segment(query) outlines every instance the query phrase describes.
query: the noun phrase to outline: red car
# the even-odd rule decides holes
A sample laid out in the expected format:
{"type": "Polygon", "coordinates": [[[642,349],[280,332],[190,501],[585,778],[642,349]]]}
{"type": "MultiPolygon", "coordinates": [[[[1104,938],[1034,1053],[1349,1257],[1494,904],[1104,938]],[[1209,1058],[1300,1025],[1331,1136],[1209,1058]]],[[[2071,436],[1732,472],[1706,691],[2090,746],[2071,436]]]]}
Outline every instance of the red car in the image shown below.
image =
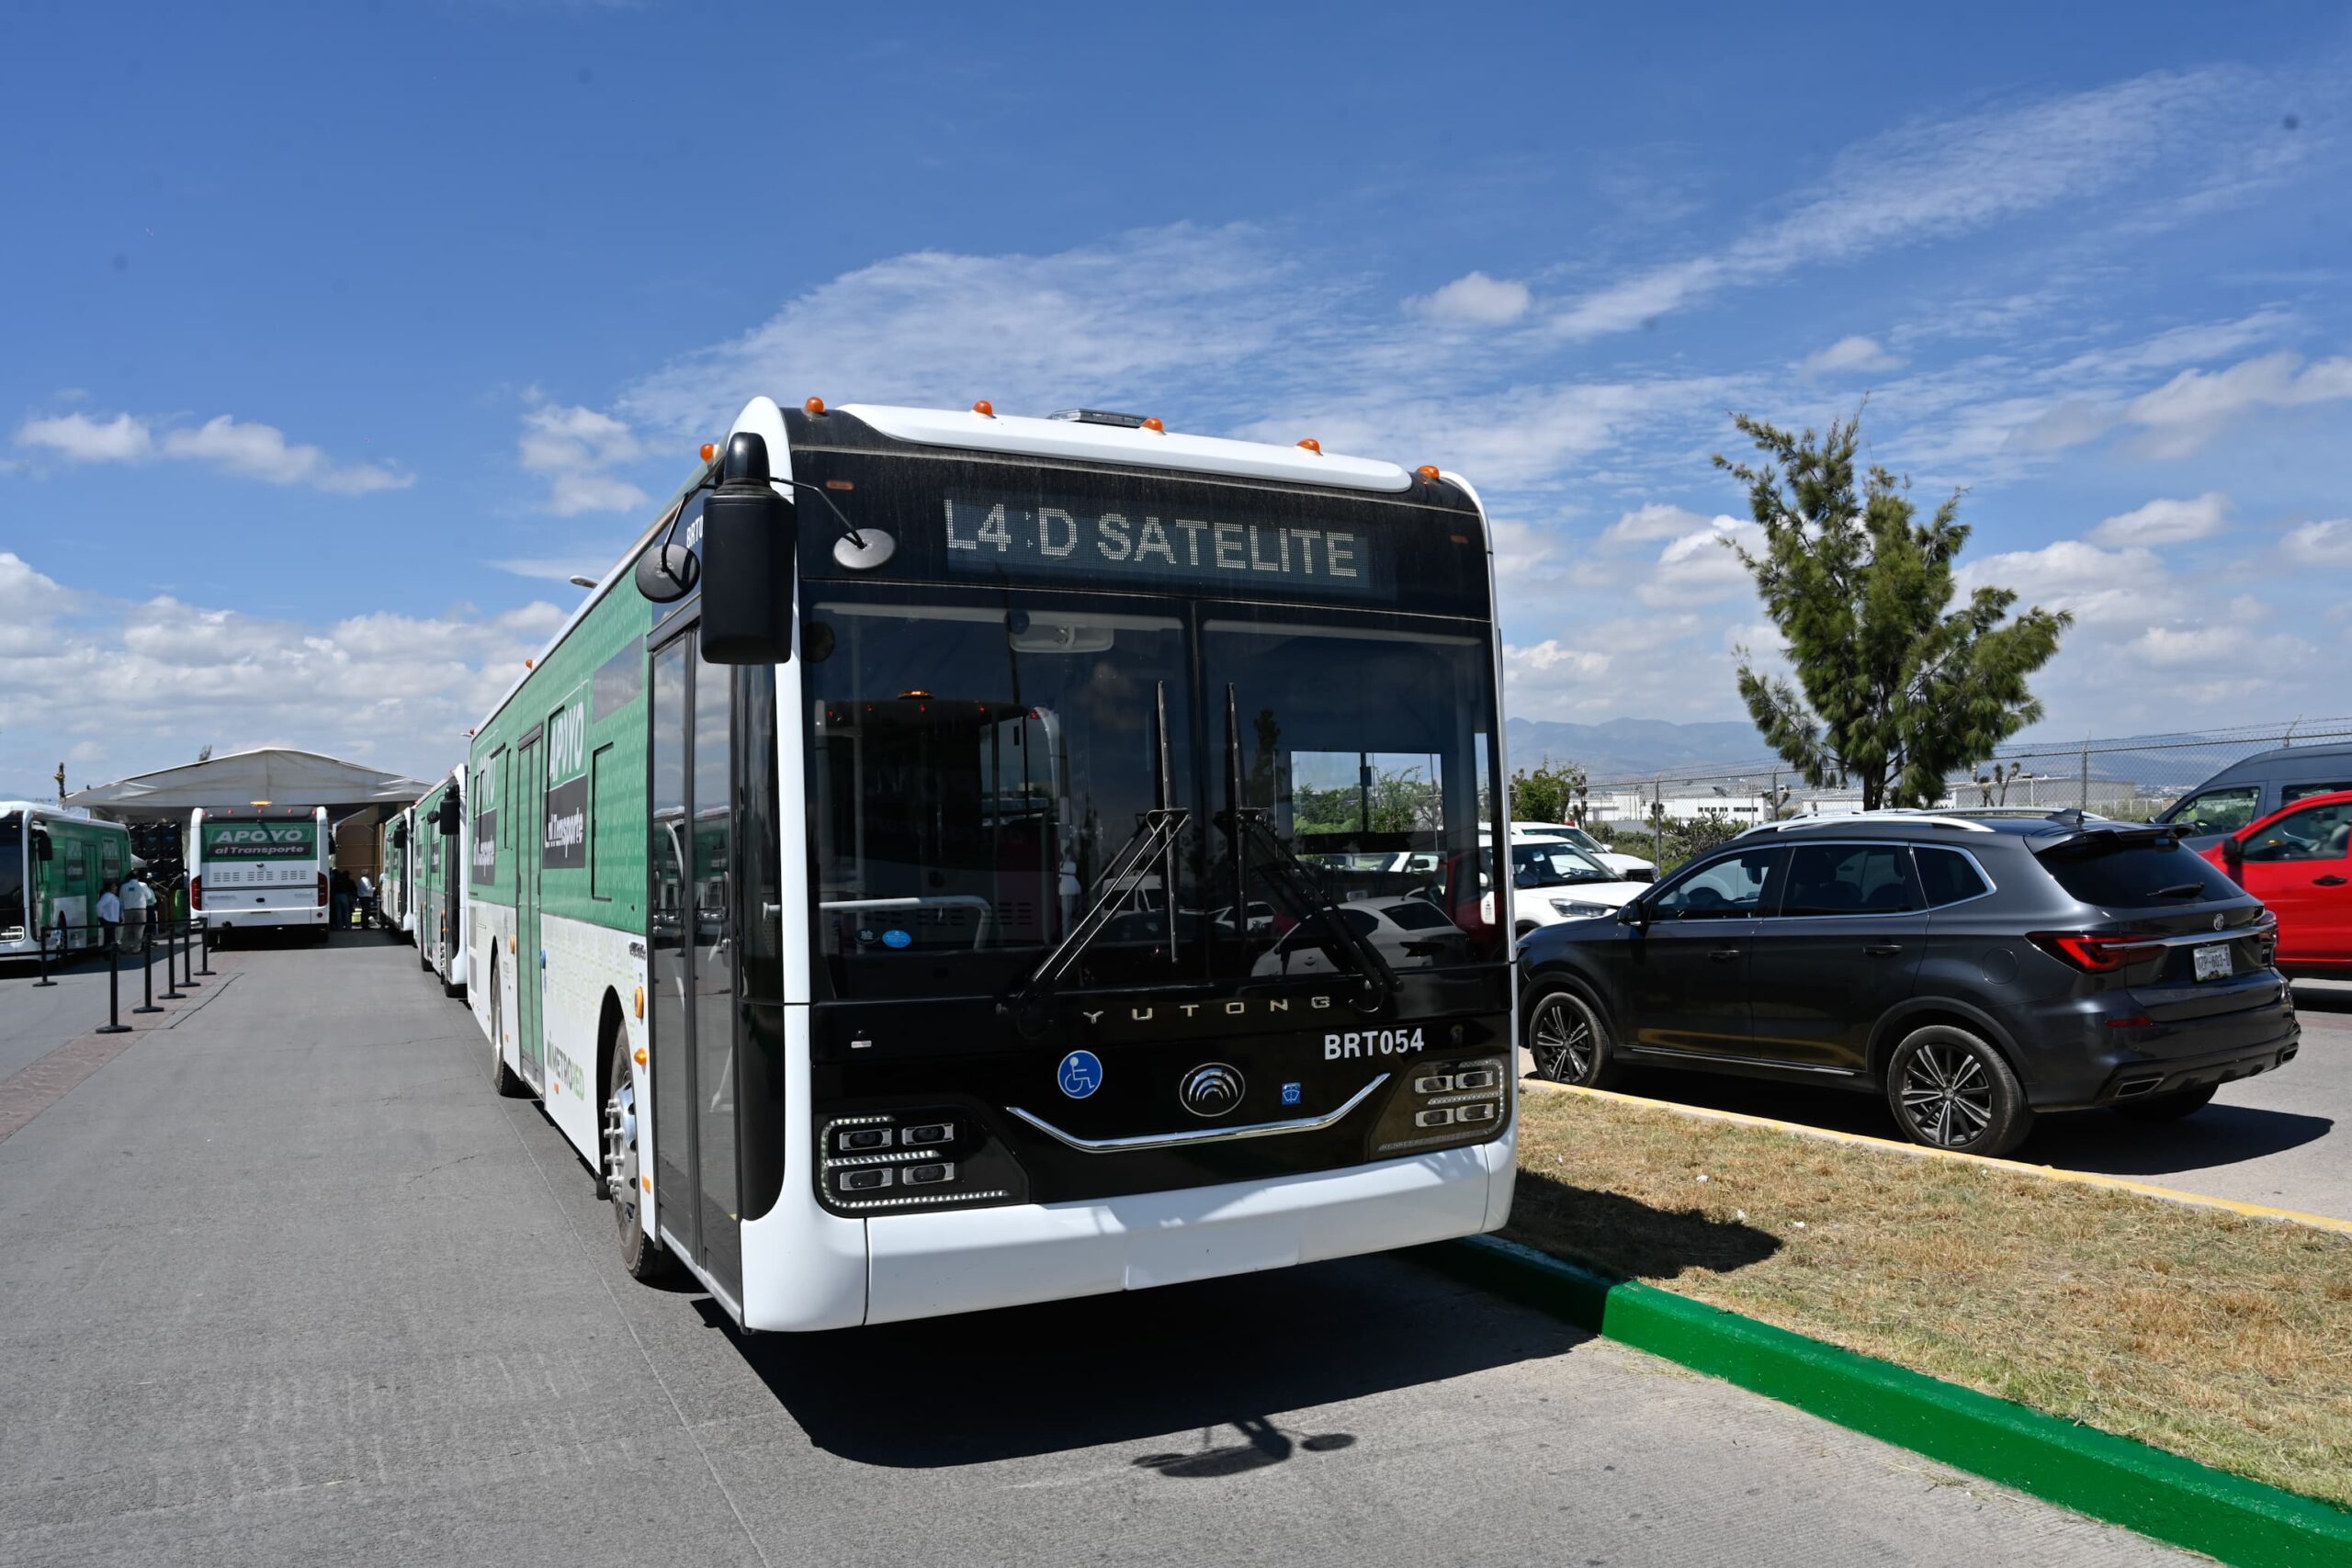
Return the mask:
{"type": "Polygon", "coordinates": [[[2300,978],[2352,978],[2352,789],[2302,797],[2236,831],[2203,852],[2267,907],[2279,921],[2276,967],[2300,978]]]}

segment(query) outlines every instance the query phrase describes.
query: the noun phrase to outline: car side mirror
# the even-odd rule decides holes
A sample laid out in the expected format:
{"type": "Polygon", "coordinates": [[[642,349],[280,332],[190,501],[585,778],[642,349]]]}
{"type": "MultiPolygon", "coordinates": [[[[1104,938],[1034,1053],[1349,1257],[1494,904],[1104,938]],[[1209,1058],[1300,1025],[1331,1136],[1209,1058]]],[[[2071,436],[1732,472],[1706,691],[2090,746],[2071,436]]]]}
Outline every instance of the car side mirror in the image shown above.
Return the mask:
{"type": "Polygon", "coordinates": [[[1618,923],[1639,930],[1645,929],[1649,921],[1649,916],[1642,901],[1636,900],[1622,907],[1617,913],[1618,923]]]}

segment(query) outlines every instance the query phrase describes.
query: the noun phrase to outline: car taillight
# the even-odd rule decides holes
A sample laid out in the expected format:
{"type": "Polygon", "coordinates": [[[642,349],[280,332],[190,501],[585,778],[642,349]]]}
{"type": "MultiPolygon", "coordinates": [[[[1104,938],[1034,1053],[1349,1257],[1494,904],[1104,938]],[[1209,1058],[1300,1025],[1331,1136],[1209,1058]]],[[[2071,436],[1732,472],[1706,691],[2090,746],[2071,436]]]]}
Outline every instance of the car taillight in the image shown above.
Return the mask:
{"type": "Polygon", "coordinates": [[[327,908],[330,901],[330,879],[328,875],[322,874],[317,876],[317,906],[322,908],[327,908]]]}
{"type": "Polygon", "coordinates": [[[192,910],[201,910],[203,907],[201,886],[201,875],[190,877],[188,887],[189,903],[192,910]]]}
{"type": "Polygon", "coordinates": [[[2086,973],[2109,973],[2163,954],[2163,944],[2132,934],[2088,932],[2030,932],[2030,940],[2053,956],[2086,973]]]}

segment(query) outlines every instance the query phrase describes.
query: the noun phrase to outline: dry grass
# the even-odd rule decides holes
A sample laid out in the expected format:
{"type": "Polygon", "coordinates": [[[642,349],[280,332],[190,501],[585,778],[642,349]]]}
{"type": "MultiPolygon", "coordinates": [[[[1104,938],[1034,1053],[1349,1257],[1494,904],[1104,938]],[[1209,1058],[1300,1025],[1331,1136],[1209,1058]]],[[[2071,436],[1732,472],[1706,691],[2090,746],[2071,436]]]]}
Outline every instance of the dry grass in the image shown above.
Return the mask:
{"type": "Polygon", "coordinates": [[[1713,1304],[2283,1487],[2352,1506],[2352,1237],[1968,1165],[1692,1118],[1668,1110],[1534,1090],[1523,1096],[1514,1239],[1621,1277],[1643,1279],[1713,1304]]]}

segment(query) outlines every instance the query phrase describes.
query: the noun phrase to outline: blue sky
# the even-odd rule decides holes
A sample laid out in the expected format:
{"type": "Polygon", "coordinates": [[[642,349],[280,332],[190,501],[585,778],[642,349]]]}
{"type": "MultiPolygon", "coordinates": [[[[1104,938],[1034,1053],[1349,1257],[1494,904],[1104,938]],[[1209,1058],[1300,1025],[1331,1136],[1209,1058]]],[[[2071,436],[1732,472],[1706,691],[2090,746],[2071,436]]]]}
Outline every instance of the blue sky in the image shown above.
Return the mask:
{"type": "Polygon", "coordinates": [[[1816,7],[1766,29],[1752,6],[1643,16],[1636,7],[776,7],[383,3],[362,6],[16,6],[0,15],[0,791],[34,790],[62,756],[77,786],[244,744],[291,742],[422,772],[456,757],[465,728],[577,599],[566,575],[605,568],[744,397],[1137,408],[1180,427],[1448,465],[1481,483],[1504,545],[1511,711],[1537,718],[1737,718],[1731,649],[1773,646],[1728,550],[1741,498],[1707,463],[1733,439],[1727,410],[1815,423],[1867,405],[1871,452],[1934,498],[1965,485],[1972,581],[2003,581],[2081,619],[2041,685],[2055,732],[2107,734],[2345,711],[2352,564],[2352,23],[2338,6],[1816,7]]]}

